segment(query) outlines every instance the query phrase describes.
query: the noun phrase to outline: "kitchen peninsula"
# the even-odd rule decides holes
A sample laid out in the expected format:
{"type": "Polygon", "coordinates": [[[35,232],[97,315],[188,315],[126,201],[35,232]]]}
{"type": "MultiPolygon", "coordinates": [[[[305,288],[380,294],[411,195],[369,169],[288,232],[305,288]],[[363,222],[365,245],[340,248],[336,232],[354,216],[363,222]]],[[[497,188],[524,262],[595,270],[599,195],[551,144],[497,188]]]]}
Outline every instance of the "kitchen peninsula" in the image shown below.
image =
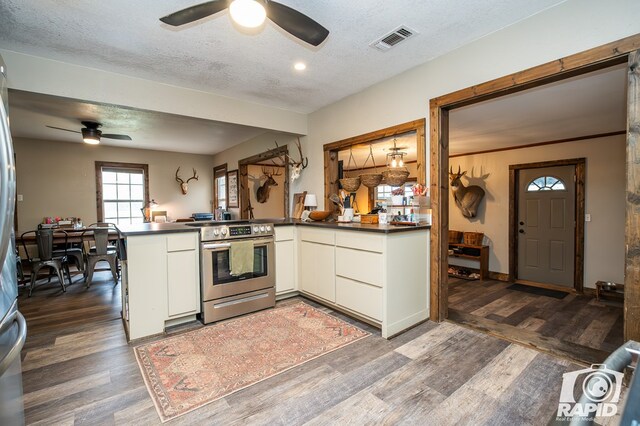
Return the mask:
{"type": "MultiPolygon", "coordinates": [[[[342,224],[327,222],[304,222],[288,220],[258,220],[251,223],[273,223],[275,227],[275,269],[277,298],[281,299],[299,294],[379,327],[383,337],[388,338],[429,318],[429,225],[409,226],[342,224]]],[[[129,341],[164,332],[167,327],[195,320],[201,309],[199,229],[192,224],[137,224],[122,229],[127,249],[127,260],[123,265],[122,283],[123,317],[129,341]]]]}

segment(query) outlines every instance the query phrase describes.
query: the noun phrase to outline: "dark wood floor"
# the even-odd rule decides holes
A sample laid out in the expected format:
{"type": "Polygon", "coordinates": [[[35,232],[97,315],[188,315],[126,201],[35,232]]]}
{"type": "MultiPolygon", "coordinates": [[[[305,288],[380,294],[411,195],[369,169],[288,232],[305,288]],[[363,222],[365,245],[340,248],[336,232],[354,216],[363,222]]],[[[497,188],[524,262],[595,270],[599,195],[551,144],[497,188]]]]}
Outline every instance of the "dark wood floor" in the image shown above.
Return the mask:
{"type": "MultiPolygon", "coordinates": [[[[369,337],[226,397],[169,422],[169,424],[337,424],[546,424],[556,410],[563,373],[581,368],[571,362],[447,322],[439,324],[427,322],[391,340],[381,339],[379,331],[325,308],[329,312],[374,333],[369,337]]],[[[70,286],[65,295],[54,284],[38,288],[32,297],[19,296],[20,308],[27,318],[29,333],[23,355],[25,410],[28,424],[129,424],[144,425],[161,423],[139,372],[131,345],[127,345],[119,315],[119,286],[114,288],[107,275],[100,274],[89,290],[80,283],[70,286]]],[[[279,303],[290,303],[300,299],[294,298],[279,303]]]]}
{"type": "Polygon", "coordinates": [[[507,289],[510,283],[495,281],[468,281],[451,278],[449,288],[449,318],[457,322],[492,332],[496,335],[532,345],[586,363],[600,363],[610,353],[623,343],[623,311],[621,303],[614,301],[596,301],[593,297],[570,294],[561,299],[538,295],[507,289]]]}

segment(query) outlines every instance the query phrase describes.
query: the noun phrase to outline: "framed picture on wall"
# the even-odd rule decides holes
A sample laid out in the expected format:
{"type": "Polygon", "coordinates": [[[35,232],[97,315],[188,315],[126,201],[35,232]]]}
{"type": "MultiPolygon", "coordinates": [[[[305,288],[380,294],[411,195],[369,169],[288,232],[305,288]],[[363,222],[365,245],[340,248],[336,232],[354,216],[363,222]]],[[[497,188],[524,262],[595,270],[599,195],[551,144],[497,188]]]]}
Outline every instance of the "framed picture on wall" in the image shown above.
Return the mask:
{"type": "Polygon", "coordinates": [[[238,191],[238,169],[227,172],[228,197],[228,208],[239,208],[238,191]]]}

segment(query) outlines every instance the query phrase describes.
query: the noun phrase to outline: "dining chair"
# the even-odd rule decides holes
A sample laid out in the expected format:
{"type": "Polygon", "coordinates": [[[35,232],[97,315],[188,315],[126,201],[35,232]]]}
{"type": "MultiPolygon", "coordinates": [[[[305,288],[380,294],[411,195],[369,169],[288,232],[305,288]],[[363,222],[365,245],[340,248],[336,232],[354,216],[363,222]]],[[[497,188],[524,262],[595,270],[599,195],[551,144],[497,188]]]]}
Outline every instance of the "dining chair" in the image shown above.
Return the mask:
{"type": "Polygon", "coordinates": [[[64,281],[63,273],[66,272],[70,283],[71,281],[68,265],[64,257],[54,257],[53,250],[54,234],[63,234],[66,246],[68,235],[63,231],[55,231],[52,229],[39,229],[32,231],[27,231],[21,235],[22,244],[28,260],[31,266],[31,274],[30,287],[28,296],[31,296],[36,284],[38,273],[42,268],[49,267],[49,282],[51,270],[55,272],[57,276],[63,292],[66,292],[66,287],[64,281]],[[37,248],[37,258],[30,255],[25,237],[32,234],[34,235],[37,248]]]}
{"type": "Polygon", "coordinates": [[[118,228],[114,224],[106,223],[96,223],[90,225],[86,230],[82,232],[81,237],[85,251],[85,255],[86,267],[84,273],[85,281],[87,288],[90,287],[97,263],[101,261],[105,261],[109,264],[112,275],[116,285],[118,284],[119,275],[118,248],[119,241],[114,245],[109,244],[109,232],[114,229],[120,235],[118,228]],[[85,244],[85,242],[93,241],[94,245],[85,244]]]}

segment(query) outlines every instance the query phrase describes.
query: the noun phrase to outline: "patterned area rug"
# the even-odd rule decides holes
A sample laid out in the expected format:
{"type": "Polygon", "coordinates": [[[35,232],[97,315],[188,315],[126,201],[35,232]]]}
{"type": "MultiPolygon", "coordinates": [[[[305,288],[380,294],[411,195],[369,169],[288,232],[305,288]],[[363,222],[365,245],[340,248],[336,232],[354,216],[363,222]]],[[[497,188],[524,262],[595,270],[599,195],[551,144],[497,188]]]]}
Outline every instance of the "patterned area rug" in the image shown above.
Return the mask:
{"type": "Polygon", "coordinates": [[[134,351],[148,390],[163,423],[206,404],[368,336],[369,333],[304,303],[300,302],[201,328],[197,330],[135,347],[134,351]]]}

